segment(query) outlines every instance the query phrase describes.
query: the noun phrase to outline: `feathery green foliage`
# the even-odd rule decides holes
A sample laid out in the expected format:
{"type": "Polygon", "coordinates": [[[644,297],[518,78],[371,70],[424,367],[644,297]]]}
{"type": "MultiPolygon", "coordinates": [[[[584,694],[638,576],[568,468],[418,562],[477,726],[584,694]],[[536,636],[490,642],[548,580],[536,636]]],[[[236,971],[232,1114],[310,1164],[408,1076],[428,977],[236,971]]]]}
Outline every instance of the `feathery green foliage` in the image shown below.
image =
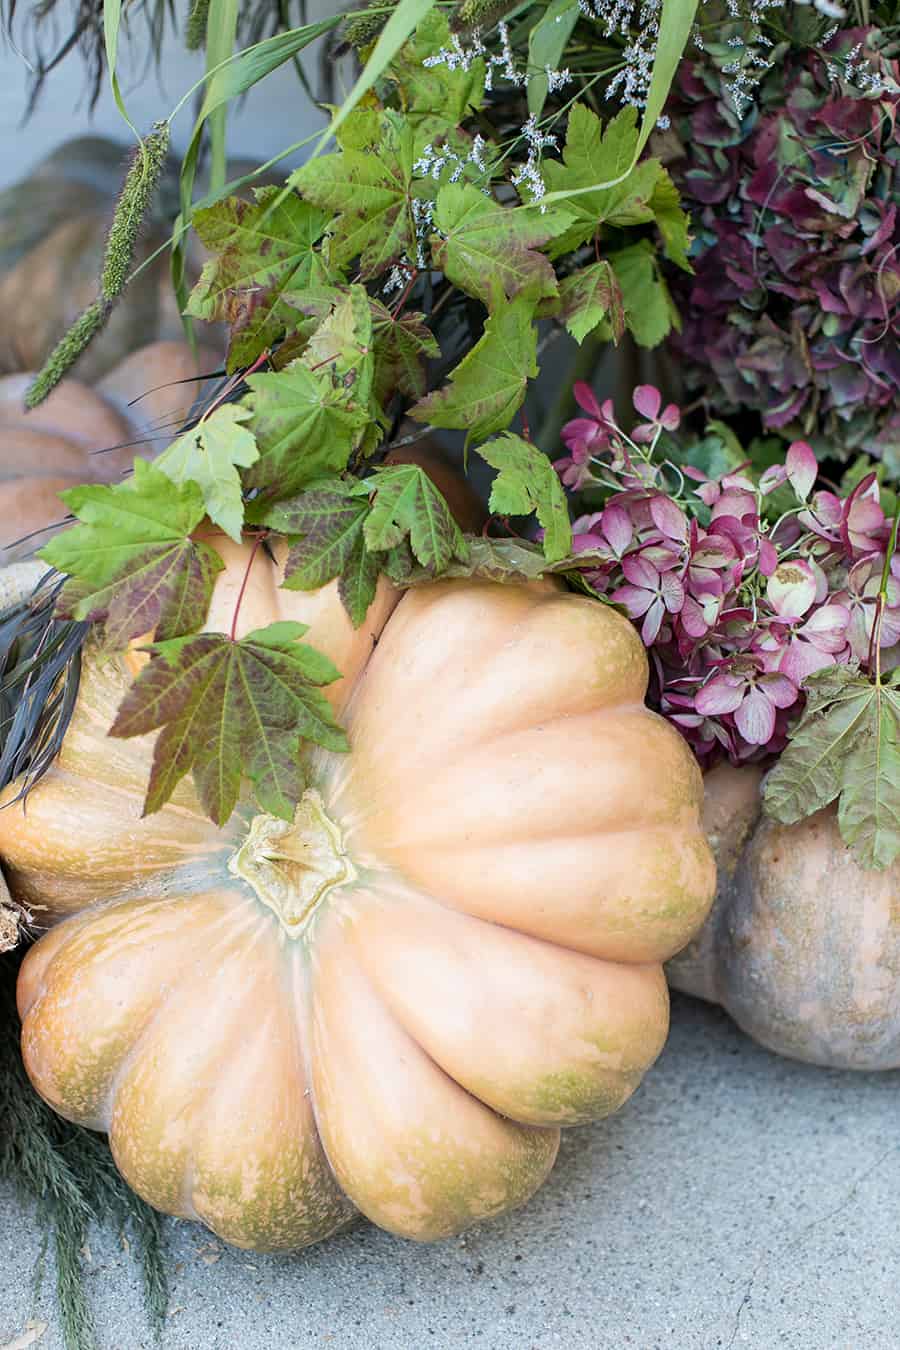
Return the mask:
{"type": "Polygon", "coordinates": [[[83,1250],[90,1223],[99,1222],[130,1232],[143,1270],[145,1302],[149,1320],[157,1332],[161,1329],[167,1302],[164,1237],[161,1218],[132,1192],[118,1174],[104,1138],[61,1119],[39,1097],[29,1083],[19,1052],[19,1024],[15,1006],[15,986],[20,956],[11,954],[0,957],[0,1180],[13,1182],[23,1198],[36,1203],[38,1218],[51,1237],[56,1260],[56,1290],[66,1350],[96,1350],[92,1313],[85,1286],[83,1250]]]}

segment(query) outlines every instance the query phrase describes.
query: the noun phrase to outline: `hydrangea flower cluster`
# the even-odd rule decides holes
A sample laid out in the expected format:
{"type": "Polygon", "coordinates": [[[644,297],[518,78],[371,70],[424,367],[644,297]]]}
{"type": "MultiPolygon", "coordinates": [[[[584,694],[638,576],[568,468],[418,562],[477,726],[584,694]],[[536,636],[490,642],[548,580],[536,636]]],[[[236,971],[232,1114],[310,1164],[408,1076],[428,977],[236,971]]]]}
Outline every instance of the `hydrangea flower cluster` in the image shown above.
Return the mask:
{"type": "Polygon", "coordinates": [[[875,473],[866,474],[846,496],[815,488],[819,466],[808,443],[793,442],[784,459],[757,476],[748,463],[713,478],[690,464],[690,455],[672,439],[682,414],[652,386],[638,386],[632,400],[640,421],[628,435],[619,426],[611,400],[599,402],[587,384],[578,383],[574,395],[586,415],[568,422],[561,433],[569,453],[554,466],[569,490],[600,498],[602,506],[574,520],[574,550],[583,556],[585,585],[607,601],[623,607],[640,632],[651,662],[650,702],[682,731],[704,768],[725,755],[735,764],[776,754],[786,745],[788,725],[804,707],[803,680],[812,672],[839,663],[886,670],[900,663],[900,555],[892,552],[885,602],[878,599],[892,532],[880,503],[875,473]]]}
{"type": "Polygon", "coordinates": [[[809,440],[816,452],[846,457],[859,450],[884,459],[891,474],[900,473],[900,152],[896,129],[900,105],[900,66],[883,53],[884,36],[873,30],[853,30],[834,36],[823,52],[790,52],[764,76],[755,108],[741,118],[724,94],[728,78],[712,57],[684,65],[667,107],[672,126],[662,150],[693,224],[695,277],[672,282],[685,325],[678,341],[689,389],[701,391],[713,412],[726,416],[745,408],[757,410],[765,427],[809,440]]]}

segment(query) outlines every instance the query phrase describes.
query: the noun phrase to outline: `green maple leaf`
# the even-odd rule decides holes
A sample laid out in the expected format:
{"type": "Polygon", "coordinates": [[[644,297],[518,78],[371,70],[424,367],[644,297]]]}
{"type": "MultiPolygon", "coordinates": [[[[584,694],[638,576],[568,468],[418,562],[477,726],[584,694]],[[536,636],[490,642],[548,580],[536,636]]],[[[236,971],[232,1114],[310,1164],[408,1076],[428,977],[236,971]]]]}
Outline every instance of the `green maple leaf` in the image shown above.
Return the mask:
{"type": "Polygon", "coordinates": [[[566,557],[571,551],[572,535],[566,499],[560,480],[548,457],[534,445],[510,432],[479,447],[479,455],[498,472],[493,484],[489,504],[490,511],[500,515],[527,515],[535,511],[544,532],[543,549],[546,560],[553,562],[566,557]]]}
{"type": "Polygon", "coordinates": [[[440,347],[427,326],[423,314],[413,311],[394,316],[380,301],[372,299],[371,303],[374,374],[373,394],[379,404],[386,405],[392,395],[398,392],[420,399],[426,392],[425,360],[440,356],[440,347]]]}
{"type": "Polygon", "coordinates": [[[620,288],[626,325],[640,346],[651,347],[658,345],[674,327],[680,327],[679,317],[659,268],[656,253],[650,241],[645,239],[626,248],[609,254],[608,259],[620,288]]]}
{"type": "Polygon", "coordinates": [[[309,482],[342,471],[369,420],[369,408],[359,406],[345,387],[335,383],[327,367],[314,372],[298,359],[277,373],[252,375],[246,380],[252,391],[244,400],[252,412],[251,426],[259,451],[259,459],[244,475],[245,489],[256,489],[256,497],[246,508],[247,519],[257,521],[272,502],[294,496],[309,482]]]}
{"type": "MultiPolygon", "coordinates": [[[[452,579],[478,578],[503,583],[519,584],[524,581],[534,581],[552,569],[539,545],[517,539],[497,539],[479,536],[466,538],[468,556],[466,560],[453,559],[441,573],[441,578],[452,579]]],[[[416,565],[412,555],[405,556],[399,553],[386,559],[384,569],[392,579],[406,587],[428,584],[434,581],[434,574],[426,569],[416,565]]]]}
{"type": "Polygon", "coordinates": [[[524,400],[528,379],[537,376],[536,333],[533,322],[534,302],[522,295],[487,319],[482,337],[450,374],[449,384],[433,392],[414,406],[409,414],[413,419],[440,427],[468,430],[468,439],[479,441],[507,426],[524,400]]]}
{"type": "Polygon", "coordinates": [[[144,807],[145,816],[163,807],[181,778],[191,771],[203,806],[216,824],[225,824],[237,802],[243,775],[251,780],[259,808],[290,821],[304,789],[301,755],[302,740],[311,740],[333,751],[347,751],[348,743],[319,687],[340,678],[340,673],[324,655],[297,640],[307,631],[303,624],[282,621],[252,632],[238,642],[220,633],[206,633],[153,644],[153,656],[125,696],[109,734],[120,738],[141,735],[159,729],[144,807]]]}
{"type": "Polygon", "coordinates": [[[414,34],[391,63],[386,76],[396,83],[403,107],[409,117],[418,122],[425,119],[437,129],[455,127],[482,105],[484,93],[485,67],[482,57],[472,61],[467,71],[462,65],[452,70],[443,64],[431,67],[425,66],[423,61],[450,45],[450,28],[446,17],[437,11],[431,11],[416,27],[414,34]]]}
{"type": "Polygon", "coordinates": [[[257,461],[259,454],[253,434],[243,424],[251,415],[250,409],[234,404],[224,404],[200,421],[197,426],[180,437],[156,459],[155,466],[175,484],[193,482],[201,489],[208,517],[236,542],[240,542],[244,513],[239,467],[249,467],[257,461]]]}
{"type": "Polygon", "coordinates": [[[108,642],[122,647],[132,638],[154,629],[160,638],[173,638],[199,628],[205,620],[216,575],[223,565],[214,549],[189,537],[206,513],[202,492],[193,482],[178,486],[154,466],[137,459],[132,477],[115,486],[79,486],[59,494],[80,523],[60,533],[41,550],[39,557],[70,577],[60,596],[60,612],[66,617],[106,621],[108,642]]]}
{"type": "Polygon", "coordinates": [[[371,394],[374,365],[372,329],[372,312],[369,298],[363,286],[353,285],[337,295],[336,301],[310,336],[301,361],[312,371],[327,368],[334,383],[340,385],[359,407],[367,406],[371,394]]]}
{"type": "Polygon", "coordinates": [[[407,539],[414,558],[433,574],[440,574],[454,558],[466,559],[468,550],[465,539],[443,496],[420,466],[412,463],[378,468],[371,477],[355,485],[352,490],[357,495],[374,493],[363,526],[366,545],[372,552],[384,552],[395,549],[407,539]]]}
{"type": "Polygon", "coordinates": [[[560,306],[559,315],[568,330],[579,343],[605,319],[609,324],[615,341],[619,341],[624,333],[625,319],[621,289],[609,262],[604,260],[578,270],[561,281],[559,286],[560,306]]]}
{"type": "Polygon", "coordinates": [[[555,273],[548,259],[534,249],[544,244],[571,219],[569,215],[549,210],[542,215],[528,208],[501,207],[475,187],[465,184],[447,184],[438,194],[433,220],[439,232],[431,237],[432,260],[450,281],[491,309],[521,293],[535,299],[556,295],[557,289],[555,273]]]}
{"type": "Polygon", "coordinates": [[[689,272],[693,270],[687,256],[690,243],[688,215],[681,209],[678,192],[668,173],[660,168],[650,201],[650,207],[663,240],[666,255],[682,269],[689,272]]]}
{"type": "Polygon", "coordinates": [[[365,544],[364,525],[370,509],[368,502],[353,494],[353,483],[334,480],[318,483],[297,497],[274,506],[266,515],[264,523],[289,536],[290,547],[285,567],[284,587],[288,589],[316,590],[339,576],[339,593],[354,626],[360,626],[374,597],[380,562],[365,544]]]}
{"type": "Polygon", "coordinates": [[[838,799],[838,823],[843,838],[862,867],[880,869],[891,865],[900,853],[900,695],[896,687],[897,674],[888,682],[873,682],[845,667],[832,667],[807,677],[803,684],[808,696],[807,705],[778,761],[766,779],[764,802],[767,813],[784,824],[796,823],[838,799]]]}
{"type": "Polygon", "coordinates": [[[215,255],[206,264],[189,298],[186,313],[207,321],[224,321],[232,327],[227,369],[231,370],[249,365],[290,327],[296,315],[283,301],[283,292],[329,280],[329,274],[316,245],[331,218],[329,213],[292,194],[272,208],[278,189],[269,187],[256,190],[254,203],[231,197],[194,213],[192,223],[204,245],[215,255]]]}
{"type": "Polygon", "coordinates": [[[570,192],[613,180],[626,173],[624,180],[614,186],[572,196],[564,205],[573,218],[572,224],[554,241],[550,251],[552,258],[569,252],[595,235],[600,224],[627,226],[654,221],[654,212],[651,203],[662,169],[657,160],[643,160],[628,173],[638,141],[637,110],[629,105],[603,128],[599,118],[584,104],[576,103],[570,111],[562,163],[548,158],[542,163],[542,169],[549,191],[570,192]]]}
{"type": "Polygon", "coordinates": [[[358,257],[362,279],[368,280],[378,276],[404,256],[414,256],[415,248],[411,204],[413,196],[412,167],[417,155],[413,128],[394,114],[385,111],[380,120],[380,138],[376,145],[352,143],[338,153],[317,157],[292,174],[289,182],[298,188],[306,200],[332,214],[330,257],[339,267],[358,257]]]}

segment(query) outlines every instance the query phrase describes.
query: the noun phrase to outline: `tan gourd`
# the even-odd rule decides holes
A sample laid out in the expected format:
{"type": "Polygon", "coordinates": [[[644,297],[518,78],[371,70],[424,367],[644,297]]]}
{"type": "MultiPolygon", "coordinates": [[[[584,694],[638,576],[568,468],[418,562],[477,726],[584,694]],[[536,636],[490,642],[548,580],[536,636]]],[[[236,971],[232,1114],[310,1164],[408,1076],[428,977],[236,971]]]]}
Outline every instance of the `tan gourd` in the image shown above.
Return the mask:
{"type": "Polygon", "coordinates": [[[666,969],[672,987],[722,1005],[749,1035],[777,1053],[816,1064],[853,1069],[900,1068],[900,863],[880,873],[859,868],[841,838],[833,806],[796,825],[784,826],[761,815],[760,770],[723,765],[707,774],[704,822],[718,863],[718,894],[710,917],[694,941],[666,969]]]}
{"type": "MultiPolygon", "coordinates": [[[[80,312],[96,299],[107,235],[128,162],[129,147],[95,137],[80,137],[62,144],[0,195],[0,374],[37,369],[80,312]]],[[[107,324],[79,358],[73,374],[90,384],[117,366],[123,354],[157,339],[178,340],[183,336],[178,304],[171,284],[168,242],[177,209],[177,169],[169,167],[138,238],[133,262],[136,273],[110,315],[107,324]]],[[[189,280],[197,276],[201,261],[194,239],[189,240],[189,280]]]]}
{"type": "MultiPolygon", "coordinates": [[[[165,1212],[201,1220],[227,1241],[255,1249],[287,1249],[318,1241],[360,1213],[393,1232],[421,1240],[440,1238],[524,1202],[553,1166],[561,1127],[606,1116],[627,1100],[664,1044],[669,1014],[662,962],[686,942],[706,914],[714,886],[713,862],[699,823],[701,777],[682,739],[643,705],[648,663],[628,621],[609,609],[552,587],[445,581],[399,596],[383,582],[364,626],[354,633],[332,586],[306,595],[279,590],[279,566],[259,552],[251,570],[237,634],[281,618],[300,620],[345,674],[328,692],[350,733],[350,754],[313,753],[306,792],[292,826],[244,806],[222,830],[206,820],[186,780],[159,814],[140,818],[154,738],[114,741],[104,734],[139,659],[87,657],[79,703],[59,762],[20,808],[0,811],[0,852],[13,895],[51,928],[26,957],[19,981],[25,1063],[38,1090],[62,1115],[108,1134],[116,1163],[135,1190],[165,1212]]],[[[227,566],[216,589],[208,627],[227,632],[249,552],[222,540],[227,566]]]]}
{"type": "Polygon", "coordinates": [[[76,378],[65,378],[42,404],[30,412],[24,409],[24,397],[34,373],[0,376],[0,565],[29,554],[49,536],[35,533],[62,521],[67,513],[57,494],[82,482],[115,482],[130,466],[136,454],[150,459],[171,441],[198,394],[214,388],[216,383],[197,379],[222,369],[214,352],[201,348],[195,357],[186,342],[154,342],[130,354],[92,388],[76,378]]]}

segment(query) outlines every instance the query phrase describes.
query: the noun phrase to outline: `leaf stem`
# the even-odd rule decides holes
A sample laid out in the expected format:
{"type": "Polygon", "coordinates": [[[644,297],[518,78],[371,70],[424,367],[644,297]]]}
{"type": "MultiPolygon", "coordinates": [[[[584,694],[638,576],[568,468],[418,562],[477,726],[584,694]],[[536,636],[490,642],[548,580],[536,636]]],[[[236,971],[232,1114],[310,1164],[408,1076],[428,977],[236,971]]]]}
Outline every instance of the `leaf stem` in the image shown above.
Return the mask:
{"type": "Polygon", "coordinates": [[[411,272],[405,287],[396,304],[392,312],[393,319],[397,319],[403,308],[406,302],[411,290],[417,279],[419,274],[418,269],[413,268],[411,272]]]}
{"type": "Polygon", "coordinates": [[[871,673],[874,656],[876,686],[881,684],[881,645],[880,641],[884,610],[887,604],[887,587],[890,574],[890,568],[895,550],[900,522],[900,502],[898,502],[895,512],[881,576],[875,614],[869,648],[867,664],[871,673]]]}
{"type": "Polygon", "coordinates": [[[262,529],[256,536],[248,560],[235,606],[229,635],[232,642],[236,641],[236,631],[238,618],[254,560],[260,545],[270,532],[262,529]]]}
{"type": "Polygon", "coordinates": [[[225,402],[243,380],[249,375],[255,372],[263,365],[271,353],[267,347],[255,360],[251,366],[242,371],[235,372],[228,380],[218,395],[214,397],[209,406],[205,410],[199,420],[201,424],[225,402]]]}

